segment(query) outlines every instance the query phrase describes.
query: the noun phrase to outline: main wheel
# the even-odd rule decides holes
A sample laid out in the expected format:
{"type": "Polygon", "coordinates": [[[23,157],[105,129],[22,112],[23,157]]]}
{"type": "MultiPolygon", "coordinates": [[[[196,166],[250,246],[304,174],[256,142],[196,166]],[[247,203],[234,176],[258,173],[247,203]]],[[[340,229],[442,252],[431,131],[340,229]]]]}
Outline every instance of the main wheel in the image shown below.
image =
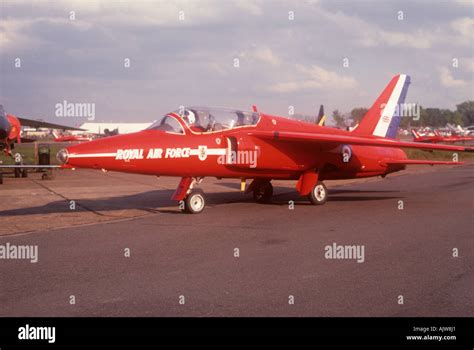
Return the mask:
{"type": "Polygon", "coordinates": [[[323,182],[319,181],[318,181],[311,192],[310,191],[309,198],[310,202],[314,205],[320,205],[324,204],[327,200],[328,192],[326,187],[323,182]]]}
{"type": "Polygon", "coordinates": [[[267,203],[270,201],[273,194],[273,187],[270,181],[264,181],[254,188],[253,193],[254,200],[258,203],[267,203]]]}
{"type": "Polygon", "coordinates": [[[204,210],[205,206],[205,201],[206,203],[204,192],[199,189],[195,189],[197,190],[192,190],[190,194],[185,198],[184,205],[184,209],[183,211],[187,213],[196,214],[200,213],[204,210]]]}

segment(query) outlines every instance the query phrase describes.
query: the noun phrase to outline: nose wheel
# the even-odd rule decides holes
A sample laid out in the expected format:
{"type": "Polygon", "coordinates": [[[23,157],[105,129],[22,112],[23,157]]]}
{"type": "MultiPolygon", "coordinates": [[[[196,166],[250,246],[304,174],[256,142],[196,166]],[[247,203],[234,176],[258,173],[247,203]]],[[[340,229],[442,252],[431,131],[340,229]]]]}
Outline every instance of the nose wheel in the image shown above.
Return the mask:
{"type": "Polygon", "coordinates": [[[313,189],[308,196],[310,201],[313,205],[321,205],[325,203],[327,201],[328,193],[327,189],[323,182],[319,181],[318,181],[313,188],[313,189]]]}
{"type": "Polygon", "coordinates": [[[182,210],[183,212],[192,214],[196,214],[200,213],[204,210],[206,202],[205,196],[203,191],[200,189],[193,189],[186,197],[184,200],[184,206],[182,210]]]}

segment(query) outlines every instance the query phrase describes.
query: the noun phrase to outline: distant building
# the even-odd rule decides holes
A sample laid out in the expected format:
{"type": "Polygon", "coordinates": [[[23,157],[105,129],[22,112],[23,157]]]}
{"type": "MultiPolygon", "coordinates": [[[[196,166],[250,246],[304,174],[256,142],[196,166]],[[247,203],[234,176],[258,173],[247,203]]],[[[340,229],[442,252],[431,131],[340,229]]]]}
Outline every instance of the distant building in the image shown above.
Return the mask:
{"type": "Polygon", "coordinates": [[[106,134],[105,130],[111,132],[117,129],[119,134],[125,134],[129,133],[136,132],[143,130],[150,126],[153,123],[106,123],[86,122],[80,126],[81,129],[85,129],[87,133],[100,134],[106,134]]]}

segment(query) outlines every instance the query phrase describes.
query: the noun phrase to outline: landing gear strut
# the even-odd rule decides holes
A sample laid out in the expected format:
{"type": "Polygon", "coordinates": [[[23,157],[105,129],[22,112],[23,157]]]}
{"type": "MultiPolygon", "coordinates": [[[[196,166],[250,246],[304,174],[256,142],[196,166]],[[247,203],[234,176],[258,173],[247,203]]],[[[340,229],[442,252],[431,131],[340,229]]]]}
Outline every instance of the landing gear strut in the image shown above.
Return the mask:
{"type": "Polygon", "coordinates": [[[202,182],[202,178],[196,178],[184,177],[181,181],[172,197],[172,199],[180,201],[180,207],[181,211],[185,213],[196,214],[200,213],[204,210],[206,203],[206,199],[204,193],[201,189],[193,189],[194,184],[202,182]]]}
{"type": "Polygon", "coordinates": [[[273,193],[273,187],[271,183],[272,182],[265,180],[267,181],[258,182],[260,183],[256,184],[253,190],[253,196],[254,200],[258,203],[267,203],[271,200],[273,193]]]}
{"type": "MultiPolygon", "coordinates": [[[[28,174],[27,169],[15,168],[14,170],[14,174],[15,178],[20,178],[20,177],[24,178],[28,177],[28,174]]],[[[16,153],[12,158],[14,159],[16,165],[20,166],[23,165],[23,158],[21,154],[20,153],[16,153]]]]}
{"type": "Polygon", "coordinates": [[[310,201],[313,205],[321,205],[325,203],[327,201],[328,193],[327,189],[323,182],[319,181],[314,185],[314,186],[312,190],[309,194],[308,196],[310,201]]]}

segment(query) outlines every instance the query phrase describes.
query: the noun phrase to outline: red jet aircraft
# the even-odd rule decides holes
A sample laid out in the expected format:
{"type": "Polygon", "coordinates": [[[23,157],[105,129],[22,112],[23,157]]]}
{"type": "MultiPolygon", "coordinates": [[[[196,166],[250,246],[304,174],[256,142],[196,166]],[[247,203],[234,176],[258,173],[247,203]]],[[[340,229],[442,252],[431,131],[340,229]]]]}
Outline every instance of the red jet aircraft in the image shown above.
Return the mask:
{"type": "Polygon", "coordinates": [[[13,156],[11,151],[14,147],[14,143],[33,142],[36,140],[24,138],[21,135],[21,126],[28,126],[36,128],[46,128],[66,130],[70,130],[85,131],[81,129],[67,126],[23,118],[19,118],[11,114],[6,114],[2,105],[0,105],[0,151],[4,151],[9,156],[13,156]]]}
{"type": "Polygon", "coordinates": [[[297,180],[296,190],[303,196],[308,196],[312,204],[322,204],[326,202],[328,193],[323,180],[360,178],[386,175],[403,169],[409,164],[461,164],[457,162],[409,160],[401,147],[431,150],[462,151],[473,152],[474,148],[450,145],[438,145],[394,140],[401,117],[394,114],[397,105],[404,102],[410,79],[408,75],[397,75],[389,83],[355,130],[346,131],[261,113],[254,107],[253,113],[232,109],[213,109],[196,107],[184,108],[168,114],[145,130],[133,134],[121,135],[70,146],[58,152],[58,159],[68,168],[90,168],[144,174],[182,177],[172,199],[182,201],[181,210],[190,213],[199,213],[205,208],[205,197],[202,191],[193,187],[205,177],[228,178],[240,178],[245,189],[245,179],[253,179],[245,193],[253,192],[256,202],[269,202],[273,193],[271,179],[288,180],[297,180]]]}
{"type": "Polygon", "coordinates": [[[442,142],[451,143],[459,142],[470,141],[474,140],[474,137],[460,136],[456,135],[448,136],[444,136],[437,130],[434,131],[435,136],[432,136],[420,135],[417,131],[413,129],[412,132],[414,139],[412,139],[416,142],[438,143],[442,142]]]}
{"type": "Polygon", "coordinates": [[[60,135],[55,132],[53,132],[54,140],[56,142],[82,142],[89,141],[93,140],[93,138],[87,135],[78,135],[66,134],[60,135]]]}

